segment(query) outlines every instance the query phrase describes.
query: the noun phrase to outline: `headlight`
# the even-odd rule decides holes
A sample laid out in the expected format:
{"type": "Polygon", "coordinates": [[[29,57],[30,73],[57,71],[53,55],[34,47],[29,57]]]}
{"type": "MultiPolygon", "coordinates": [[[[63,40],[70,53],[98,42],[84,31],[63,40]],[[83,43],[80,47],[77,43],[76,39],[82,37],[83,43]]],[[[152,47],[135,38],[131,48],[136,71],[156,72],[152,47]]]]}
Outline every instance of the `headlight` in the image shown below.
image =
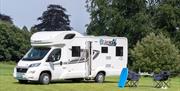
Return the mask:
{"type": "Polygon", "coordinates": [[[28,72],[32,74],[35,73],[35,70],[31,71],[28,72]]]}
{"type": "Polygon", "coordinates": [[[37,67],[42,63],[35,63],[30,65],[28,66],[30,67],[37,67]]]}

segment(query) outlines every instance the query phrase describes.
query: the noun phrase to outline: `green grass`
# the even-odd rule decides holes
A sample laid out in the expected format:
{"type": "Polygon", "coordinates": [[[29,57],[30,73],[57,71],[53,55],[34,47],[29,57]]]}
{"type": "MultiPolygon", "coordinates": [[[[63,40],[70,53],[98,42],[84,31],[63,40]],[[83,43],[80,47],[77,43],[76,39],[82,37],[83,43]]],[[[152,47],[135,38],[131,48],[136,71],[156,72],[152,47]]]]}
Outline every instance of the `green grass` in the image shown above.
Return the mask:
{"type": "Polygon", "coordinates": [[[146,78],[142,77],[140,80],[139,85],[138,87],[126,87],[123,89],[118,88],[117,85],[119,78],[120,77],[107,77],[105,83],[102,83],[86,82],[75,83],[62,81],[52,83],[48,85],[42,85],[34,83],[35,84],[19,84],[13,77],[12,75],[13,67],[16,65],[4,63],[0,63],[0,91],[180,91],[180,78],[176,77],[177,78],[171,78],[171,87],[167,89],[153,88],[152,86],[152,82],[153,84],[152,78],[146,78]]]}

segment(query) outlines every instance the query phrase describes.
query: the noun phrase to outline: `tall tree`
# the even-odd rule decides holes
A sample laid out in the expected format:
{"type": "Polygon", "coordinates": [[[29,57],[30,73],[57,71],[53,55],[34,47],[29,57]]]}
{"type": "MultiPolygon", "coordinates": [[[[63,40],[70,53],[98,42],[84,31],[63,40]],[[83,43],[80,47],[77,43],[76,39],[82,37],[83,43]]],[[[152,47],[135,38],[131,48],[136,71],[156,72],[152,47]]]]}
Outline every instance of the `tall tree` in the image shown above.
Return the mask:
{"type": "MultiPolygon", "coordinates": [[[[91,22],[87,25],[87,34],[100,35],[121,36],[127,37],[129,42],[128,47],[133,48],[137,42],[150,33],[153,32],[156,34],[162,33],[168,36],[173,40],[174,40],[179,47],[180,50],[180,0],[86,0],[87,10],[90,14],[91,18],[91,22]]],[[[132,56],[129,56],[129,60],[128,64],[132,64],[133,62],[132,56]]]]}
{"type": "Polygon", "coordinates": [[[67,10],[60,5],[56,5],[52,4],[48,6],[46,11],[43,12],[42,16],[37,19],[41,21],[41,23],[34,26],[35,29],[39,31],[66,31],[71,30],[70,24],[69,15],[68,15],[65,13],[66,11],[67,10]]]}
{"type": "Polygon", "coordinates": [[[15,61],[19,61],[20,58],[21,60],[21,58],[27,51],[30,47],[30,32],[26,31],[24,31],[20,29],[12,24],[5,22],[0,21],[0,61],[7,61],[5,60],[10,61],[8,60],[15,61]]]}
{"type": "Polygon", "coordinates": [[[165,32],[166,34],[172,36],[170,37],[176,40],[176,41],[180,41],[180,30],[179,32],[180,24],[180,0],[86,0],[87,4],[87,9],[91,16],[91,21],[87,28],[87,34],[100,35],[123,36],[127,37],[129,40],[129,44],[131,48],[132,48],[135,43],[139,40],[151,32],[155,32],[156,34],[161,32],[165,32]]]}
{"type": "Polygon", "coordinates": [[[156,7],[156,13],[155,13],[153,21],[154,21],[155,29],[162,29],[164,31],[169,33],[171,37],[172,38],[173,38],[177,41],[179,41],[180,37],[180,34],[178,28],[179,30],[180,24],[180,0],[159,0],[161,1],[158,7],[157,9],[156,7]]]}
{"type": "Polygon", "coordinates": [[[12,24],[13,22],[11,17],[4,14],[1,14],[0,12],[0,20],[8,22],[12,24]]]}
{"type": "Polygon", "coordinates": [[[27,31],[28,31],[28,28],[25,26],[23,26],[22,30],[27,31]]]}
{"type": "Polygon", "coordinates": [[[140,39],[145,36],[148,32],[152,30],[150,26],[149,26],[151,22],[150,21],[150,17],[147,13],[146,15],[146,0],[88,0],[86,1],[87,5],[87,9],[91,16],[91,21],[87,28],[87,32],[88,34],[99,35],[103,35],[120,36],[124,36],[128,38],[130,47],[131,47],[140,39]]]}
{"type": "Polygon", "coordinates": [[[32,34],[39,31],[37,30],[34,26],[30,28],[30,31],[32,34]]]}

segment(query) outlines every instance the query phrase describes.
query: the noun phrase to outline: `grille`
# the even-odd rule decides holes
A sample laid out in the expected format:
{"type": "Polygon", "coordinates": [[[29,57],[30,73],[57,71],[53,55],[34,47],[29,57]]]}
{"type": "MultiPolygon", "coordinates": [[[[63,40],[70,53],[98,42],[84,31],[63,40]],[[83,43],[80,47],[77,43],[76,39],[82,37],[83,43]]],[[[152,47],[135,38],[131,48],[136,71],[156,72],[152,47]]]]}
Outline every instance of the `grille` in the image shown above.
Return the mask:
{"type": "Polygon", "coordinates": [[[26,73],[28,69],[26,68],[17,68],[17,72],[26,73]]]}

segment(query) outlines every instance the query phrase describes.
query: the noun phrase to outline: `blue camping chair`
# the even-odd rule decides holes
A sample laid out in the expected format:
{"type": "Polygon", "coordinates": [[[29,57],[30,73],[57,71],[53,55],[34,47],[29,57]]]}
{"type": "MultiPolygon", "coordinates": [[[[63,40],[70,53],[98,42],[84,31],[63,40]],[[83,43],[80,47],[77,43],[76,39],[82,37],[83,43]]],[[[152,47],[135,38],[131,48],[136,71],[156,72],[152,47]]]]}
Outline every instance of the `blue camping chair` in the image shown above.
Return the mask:
{"type": "Polygon", "coordinates": [[[170,87],[169,83],[170,84],[169,76],[170,78],[170,72],[166,71],[163,71],[158,74],[154,74],[153,79],[155,83],[154,86],[155,88],[159,88],[164,86],[165,87],[170,87]]]}
{"type": "Polygon", "coordinates": [[[130,87],[137,87],[138,86],[139,78],[140,80],[140,75],[138,73],[131,71],[129,71],[128,74],[128,76],[126,85],[130,87]]]}

